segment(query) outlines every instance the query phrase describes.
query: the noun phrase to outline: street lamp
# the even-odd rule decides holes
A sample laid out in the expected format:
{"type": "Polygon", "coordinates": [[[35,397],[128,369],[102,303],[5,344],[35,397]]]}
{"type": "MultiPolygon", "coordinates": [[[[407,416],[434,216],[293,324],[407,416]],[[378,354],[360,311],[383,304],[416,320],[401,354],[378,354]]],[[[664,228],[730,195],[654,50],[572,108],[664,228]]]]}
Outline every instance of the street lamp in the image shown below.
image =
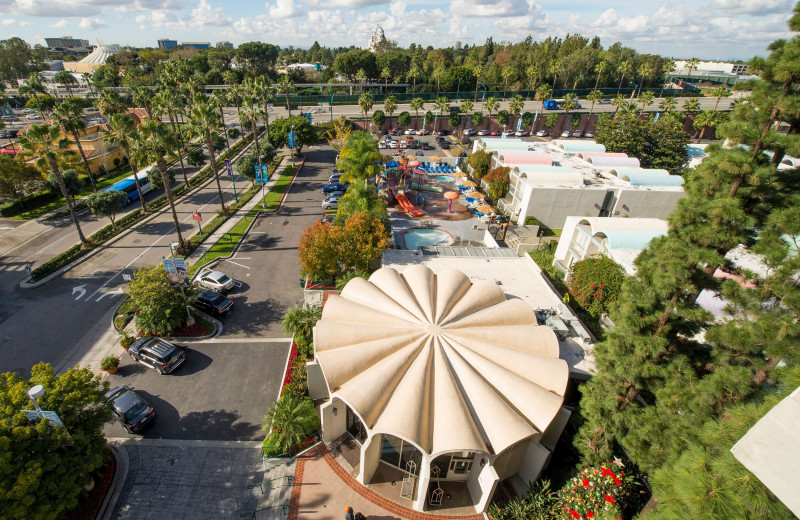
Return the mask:
{"type": "MultiPolygon", "coordinates": [[[[294,156],[294,146],[296,138],[296,135],[291,141],[291,149],[292,165],[293,169],[295,165],[294,156]]],[[[291,131],[294,136],[294,125],[291,125],[291,131]]]]}
{"type": "Polygon", "coordinates": [[[41,385],[36,385],[26,391],[37,413],[41,419],[45,419],[44,418],[42,411],[37,402],[37,399],[41,397],[45,394],[45,388],[41,385]]]}

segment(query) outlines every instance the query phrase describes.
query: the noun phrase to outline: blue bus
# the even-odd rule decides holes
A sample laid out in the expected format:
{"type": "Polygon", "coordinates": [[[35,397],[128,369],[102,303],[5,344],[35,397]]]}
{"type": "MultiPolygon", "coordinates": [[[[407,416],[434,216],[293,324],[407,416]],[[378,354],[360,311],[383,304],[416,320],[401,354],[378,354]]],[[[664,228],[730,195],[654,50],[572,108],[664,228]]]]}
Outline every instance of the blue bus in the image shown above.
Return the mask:
{"type": "MultiPolygon", "coordinates": [[[[132,175],[103,190],[108,191],[114,190],[122,192],[126,196],[126,200],[123,202],[122,207],[126,206],[139,198],[139,193],[136,187],[134,176],[132,175]]],[[[143,170],[137,174],[141,189],[142,194],[146,194],[152,190],[152,187],[147,176],[147,171],[143,170]]]]}

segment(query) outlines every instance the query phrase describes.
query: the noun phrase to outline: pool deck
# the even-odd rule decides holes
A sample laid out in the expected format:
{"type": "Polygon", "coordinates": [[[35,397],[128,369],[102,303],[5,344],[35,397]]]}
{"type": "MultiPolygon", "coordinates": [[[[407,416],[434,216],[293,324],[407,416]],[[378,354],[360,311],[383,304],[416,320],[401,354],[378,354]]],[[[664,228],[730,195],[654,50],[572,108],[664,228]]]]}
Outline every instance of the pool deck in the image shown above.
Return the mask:
{"type": "Polygon", "coordinates": [[[483,246],[486,224],[481,223],[479,219],[472,217],[465,218],[458,220],[441,220],[431,215],[428,219],[411,219],[404,211],[389,208],[389,216],[391,223],[395,249],[404,249],[404,243],[403,234],[413,227],[422,227],[430,221],[430,227],[441,229],[451,234],[454,239],[454,245],[462,245],[483,246]]]}

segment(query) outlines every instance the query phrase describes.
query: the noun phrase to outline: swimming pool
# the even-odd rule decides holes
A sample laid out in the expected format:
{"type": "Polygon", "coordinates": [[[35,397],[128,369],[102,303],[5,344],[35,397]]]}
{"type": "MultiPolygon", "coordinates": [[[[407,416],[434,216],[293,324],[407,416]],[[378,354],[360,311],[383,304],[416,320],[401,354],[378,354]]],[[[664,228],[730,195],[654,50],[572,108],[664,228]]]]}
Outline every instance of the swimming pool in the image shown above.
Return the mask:
{"type": "Polygon", "coordinates": [[[404,232],[403,236],[405,248],[411,250],[418,249],[422,246],[433,246],[450,245],[453,241],[452,235],[446,231],[434,228],[413,228],[404,232]]]}
{"type": "Polygon", "coordinates": [[[451,176],[441,175],[436,177],[438,178],[437,179],[444,182],[452,182],[454,179],[455,178],[451,176]]]}

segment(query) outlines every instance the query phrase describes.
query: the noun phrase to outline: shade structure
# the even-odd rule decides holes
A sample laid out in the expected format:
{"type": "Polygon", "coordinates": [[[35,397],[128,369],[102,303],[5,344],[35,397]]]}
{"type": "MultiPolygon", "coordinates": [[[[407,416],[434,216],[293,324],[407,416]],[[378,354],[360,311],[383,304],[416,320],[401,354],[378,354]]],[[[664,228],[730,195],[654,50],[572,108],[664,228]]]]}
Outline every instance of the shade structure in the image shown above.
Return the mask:
{"type": "Polygon", "coordinates": [[[463,180],[465,181],[459,182],[459,185],[464,186],[471,187],[475,187],[476,185],[476,183],[472,181],[468,180],[463,180]]]}
{"type": "Polygon", "coordinates": [[[442,159],[442,157],[437,155],[433,155],[431,158],[432,161],[441,161],[442,159]]]}
{"type": "Polygon", "coordinates": [[[589,157],[612,157],[625,158],[629,156],[626,153],[618,152],[581,152],[576,155],[581,158],[586,159],[589,157]]]}
{"type": "Polygon", "coordinates": [[[475,191],[466,194],[465,196],[468,197],[480,199],[484,199],[485,195],[479,192],[475,191]]]}
{"type": "Polygon", "coordinates": [[[488,280],[470,280],[464,273],[450,269],[435,273],[423,265],[413,265],[401,273],[389,267],[378,270],[367,280],[358,277],[348,282],[340,295],[330,296],[314,331],[315,352],[332,397],[338,397],[356,412],[370,432],[386,433],[408,440],[429,454],[457,451],[475,451],[497,455],[518,442],[545,431],[561,408],[569,375],[567,363],[559,358],[559,344],[552,330],[538,324],[532,308],[520,299],[507,299],[500,286],[488,280]]]}
{"type": "Polygon", "coordinates": [[[499,155],[498,159],[503,162],[506,166],[511,165],[529,164],[546,165],[552,165],[552,158],[547,155],[531,153],[529,154],[521,154],[509,154],[499,155]]]}
{"type": "Polygon", "coordinates": [[[629,168],[636,168],[640,167],[640,162],[638,158],[632,157],[622,158],[624,157],[599,157],[593,156],[588,158],[585,160],[596,167],[603,168],[622,167],[629,168]]]}
{"type": "Polygon", "coordinates": [[[453,177],[461,178],[466,177],[466,174],[463,172],[459,170],[455,170],[457,171],[451,173],[450,175],[453,177]]]}
{"type": "Polygon", "coordinates": [[[684,183],[684,179],[679,175],[667,175],[635,174],[630,174],[620,177],[620,180],[629,181],[632,186],[680,186],[684,183]]]}
{"type": "Polygon", "coordinates": [[[609,173],[616,176],[621,177],[632,174],[635,175],[670,175],[669,171],[662,169],[631,168],[621,167],[609,169],[609,173]]]}
{"type": "Polygon", "coordinates": [[[494,213],[494,210],[490,205],[484,204],[474,208],[478,211],[482,213],[494,213]]]}
{"type": "Polygon", "coordinates": [[[565,153],[595,152],[605,152],[606,150],[604,145],[591,141],[577,141],[555,140],[550,143],[559,148],[563,149],[565,153]]]}
{"type": "Polygon", "coordinates": [[[422,164],[418,161],[414,160],[409,163],[409,166],[414,167],[419,166],[422,164]]]}
{"type": "Polygon", "coordinates": [[[444,193],[444,198],[452,200],[458,199],[460,196],[460,194],[456,192],[452,191],[448,191],[444,193]]]}

